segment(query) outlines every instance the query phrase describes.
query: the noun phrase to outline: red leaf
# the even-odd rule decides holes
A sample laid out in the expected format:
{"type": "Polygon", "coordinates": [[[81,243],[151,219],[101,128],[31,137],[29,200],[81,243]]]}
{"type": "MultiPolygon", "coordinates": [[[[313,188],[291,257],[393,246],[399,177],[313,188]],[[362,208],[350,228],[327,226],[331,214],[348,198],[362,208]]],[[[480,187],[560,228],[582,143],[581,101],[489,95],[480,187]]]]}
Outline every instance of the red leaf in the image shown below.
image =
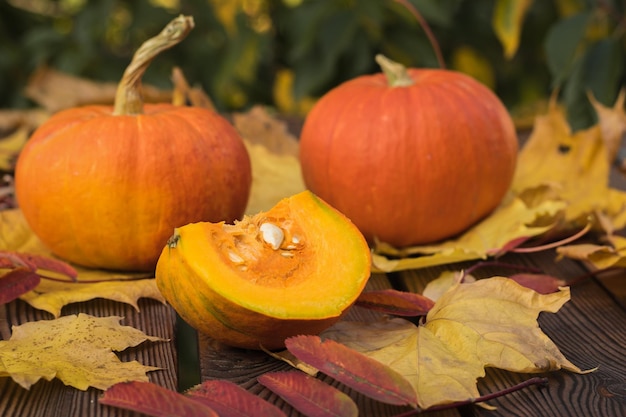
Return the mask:
{"type": "Polygon", "coordinates": [[[41,278],[31,270],[25,267],[18,267],[0,276],[0,305],[11,302],[26,293],[34,289],[39,283],[41,278]]]}
{"type": "Polygon", "coordinates": [[[362,307],[392,315],[413,317],[426,315],[434,304],[434,301],[422,295],[414,293],[389,289],[384,290],[370,291],[362,293],[356,301],[356,305],[362,307]]]}
{"type": "Polygon", "coordinates": [[[417,395],[410,383],[399,373],[387,366],[339,343],[329,340],[322,342],[320,336],[303,336],[291,337],[285,341],[287,349],[299,359],[315,367],[324,373],[371,398],[390,404],[417,406],[417,395]]]}
{"type": "Polygon", "coordinates": [[[523,286],[531,289],[541,294],[547,294],[557,292],[559,288],[567,285],[567,282],[552,276],[544,274],[539,274],[521,273],[519,274],[515,274],[509,277],[511,279],[523,286]]]}
{"type": "Polygon", "coordinates": [[[352,399],[346,394],[320,380],[299,371],[290,371],[288,372],[276,372],[264,374],[257,378],[260,383],[274,392],[303,414],[309,417],[358,417],[358,408],[352,399]]]}
{"type": "Polygon", "coordinates": [[[138,412],[154,417],[219,417],[217,413],[207,406],[201,403],[176,392],[159,386],[155,384],[146,382],[133,381],[116,384],[106,390],[103,396],[98,401],[103,404],[138,412]]]}
{"type": "Polygon", "coordinates": [[[70,278],[75,281],[77,276],[77,271],[67,263],[50,257],[40,255],[16,252],[8,251],[0,251],[0,267],[16,267],[23,266],[35,271],[40,269],[61,274],[70,278]]]}
{"type": "Polygon", "coordinates": [[[211,381],[206,381],[186,392],[187,396],[192,399],[208,406],[219,414],[220,417],[255,417],[259,416],[268,417],[285,417],[285,414],[278,408],[234,383],[223,380],[215,380],[211,381]]]}

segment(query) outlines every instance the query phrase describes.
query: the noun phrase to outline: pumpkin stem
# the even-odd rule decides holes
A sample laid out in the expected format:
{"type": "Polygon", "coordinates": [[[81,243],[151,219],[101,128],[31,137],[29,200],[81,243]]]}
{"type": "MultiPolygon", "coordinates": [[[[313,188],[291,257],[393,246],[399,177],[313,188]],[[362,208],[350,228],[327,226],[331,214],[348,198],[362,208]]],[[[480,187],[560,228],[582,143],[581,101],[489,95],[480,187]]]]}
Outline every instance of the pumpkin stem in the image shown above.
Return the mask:
{"type": "Polygon", "coordinates": [[[406,67],[401,64],[391,60],[382,54],[377,54],[375,58],[377,63],[379,64],[388,81],[389,86],[394,87],[399,87],[414,85],[414,81],[410,76],[407,71],[406,67]]]}
{"type": "Polygon", "coordinates": [[[113,114],[118,115],[134,115],[143,113],[143,99],[141,91],[141,80],[147,68],[155,57],[161,52],[174,46],[185,38],[194,26],[194,22],[193,17],[180,15],[172,21],[157,35],[143,43],[135,53],[131,62],[126,69],[117,89],[113,114]]]}

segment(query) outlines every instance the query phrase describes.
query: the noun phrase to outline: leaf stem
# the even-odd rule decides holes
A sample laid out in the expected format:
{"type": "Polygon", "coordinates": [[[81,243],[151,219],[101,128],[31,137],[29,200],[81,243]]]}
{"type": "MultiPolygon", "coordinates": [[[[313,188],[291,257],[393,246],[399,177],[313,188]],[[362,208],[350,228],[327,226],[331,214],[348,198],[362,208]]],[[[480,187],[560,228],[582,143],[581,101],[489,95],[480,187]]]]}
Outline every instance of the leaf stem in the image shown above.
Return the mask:
{"type": "Polygon", "coordinates": [[[588,223],[585,227],[578,232],[568,237],[561,240],[549,243],[544,245],[532,247],[520,247],[510,250],[510,252],[517,253],[533,253],[558,247],[574,241],[585,235],[592,227],[591,223],[588,223]]]}
{"type": "Polygon", "coordinates": [[[420,26],[425,33],[432,47],[439,65],[440,69],[445,69],[446,65],[442,54],[440,46],[430,27],[426,21],[423,17],[413,5],[413,4],[406,0],[394,0],[400,4],[408,10],[414,17],[418,22],[420,26]]]}
{"type": "Polygon", "coordinates": [[[455,402],[446,404],[436,405],[423,410],[419,409],[410,410],[410,411],[395,415],[394,417],[412,417],[423,413],[446,410],[456,408],[461,406],[470,405],[477,403],[484,402],[527,388],[534,385],[538,385],[542,387],[548,385],[548,378],[544,377],[533,377],[518,384],[497,392],[484,395],[474,399],[470,399],[463,401],[455,402]]]}
{"type": "Polygon", "coordinates": [[[498,261],[482,261],[484,262],[479,262],[471,266],[464,270],[463,277],[470,274],[479,269],[485,267],[501,267],[505,268],[525,271],[535,273],[539,273],[543,272],[541,269],[532,267],[531,266],[514,264],[498,261]]]}
{"type": "Polygon", "coordinates": [[[141,81],[144,74],[152,60],[161,52],[174,46],[183,40],[194,27],[194,21],[192,17],[180,15],[169,23],[159,34],[148,40],[141,45],[134,55],[132,61],[126,69],[122,78],[117,88],[113,115],[134,115],[143,113],[143,99],[141,89],[141,81]]]}

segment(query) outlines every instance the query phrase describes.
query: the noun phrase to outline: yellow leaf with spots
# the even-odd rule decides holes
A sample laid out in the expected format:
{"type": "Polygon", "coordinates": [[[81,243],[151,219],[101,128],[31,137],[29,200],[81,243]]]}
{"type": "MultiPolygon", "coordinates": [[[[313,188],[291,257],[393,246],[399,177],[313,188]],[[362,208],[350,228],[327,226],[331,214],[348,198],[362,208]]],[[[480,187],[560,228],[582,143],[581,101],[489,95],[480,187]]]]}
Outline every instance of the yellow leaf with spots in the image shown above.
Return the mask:
{"type": "Polygon", "coordinates": [[[132,327],[119,325],[121,317],[108,317],[98,318],[83,314],[67,316],[53,320],[30,322],[14,327],[11,339],[7,341],[0,341],[0,376],[9,376],[27,390],[40,379],[50,380],[57,378],[67,385],[83,390],[92,387],[104,390],[119,382],[132,381],[148,381],[146,373],[160,368],[143,365],[136,361],[128,362],[121,362],[114,352],[137,346],[145,341],[163,341],[164,339],[146,335],[139,330],[132,327]]]}
{"type": "Polygon", "coordinates": [[[35,289],[21,296],[20,299],[29,303],[32,307],[49,312],[55,317],[59,317],[64,306],[73,303],[86,301],[98,298],[103,298],[128,304],[139,310],[137,302],[139,298],[152,298],[162,303],[166,302],[157,287],[154,278],[135,280],[116,280],[90,283],[80,282],[62,282],[43,279],[35,289]]]}

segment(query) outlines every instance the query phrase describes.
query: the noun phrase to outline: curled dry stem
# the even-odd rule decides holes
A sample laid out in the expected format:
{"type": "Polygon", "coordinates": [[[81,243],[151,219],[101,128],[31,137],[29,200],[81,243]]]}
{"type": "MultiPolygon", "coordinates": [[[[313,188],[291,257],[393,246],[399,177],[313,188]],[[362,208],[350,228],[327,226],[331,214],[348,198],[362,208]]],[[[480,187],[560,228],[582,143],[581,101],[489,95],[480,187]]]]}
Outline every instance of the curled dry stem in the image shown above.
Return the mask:
{"type": "Polygon", "coordinates": [[[117,89],[115,100],[114,115],[131,115],[143,113],[143,100],[141,92],[141,80],[147,68],[152,61],[159,53],[176,45],[182,41],[189,33],[194,26],[194,21],[192,17],[180,15],[169,23],[159,34],[143,43],[134,55],[132,61],[126,69],[117,89]]]}

